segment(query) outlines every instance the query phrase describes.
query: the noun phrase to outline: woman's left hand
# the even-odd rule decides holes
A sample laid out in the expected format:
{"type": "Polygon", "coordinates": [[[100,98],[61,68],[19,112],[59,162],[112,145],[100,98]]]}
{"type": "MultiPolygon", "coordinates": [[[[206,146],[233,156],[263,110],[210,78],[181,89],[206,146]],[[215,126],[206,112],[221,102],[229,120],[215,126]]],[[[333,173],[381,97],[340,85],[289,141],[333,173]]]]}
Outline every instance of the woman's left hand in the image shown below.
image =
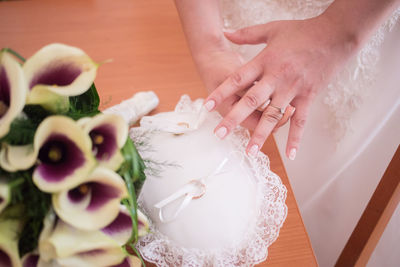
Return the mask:
{"type": "Polygon", "coordinates": [[[220,106],[227,99],[242,90],[250,87],[244,96],[233,107],[216,128],[215,133],[218,137],[223,138],[258,108],[267,101],[271,101],[263,113],[247,147],[247,154],[256,155],[283,115],[282,111],[290,104],[295,107],[295,111],[291,119],[286,154],[290,159],[294,159],[300,143],[308,113],[313,100],[319,91],[327,85],[332,77],[356,50],[357,44],[354,36],[347,33],[346,28],[331,22],[322,15],[318,17],[300,21],[277,21],[241,29],[232,33],[225,33],[226,37],[233,42],[239,44],[253,44],[266,43],[267,45],[256,57],[231,75],[209,95],[205,102],[205,107],[210,111],[220,106]]]}

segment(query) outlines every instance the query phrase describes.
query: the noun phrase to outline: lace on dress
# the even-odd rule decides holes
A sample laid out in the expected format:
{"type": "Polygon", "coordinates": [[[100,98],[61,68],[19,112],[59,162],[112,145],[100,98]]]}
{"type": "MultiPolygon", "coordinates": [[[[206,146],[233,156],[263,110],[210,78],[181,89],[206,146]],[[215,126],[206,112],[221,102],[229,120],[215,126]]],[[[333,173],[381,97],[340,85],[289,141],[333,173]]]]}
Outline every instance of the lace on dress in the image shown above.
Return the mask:
{"type": "MultiPolygon", "coordinates": [[[[400,8],[398,8],[376,32],[359,52],[333,80],[328,86],[324,101],[330,113],[330,119],[325,126],[331,130],[337,143],[340,142],[347,132],[352,131],[352,119],[353,115],[359,108],[365,98],[370,94],[371,84],[375,79],[377,75],[377,64],[380,58],[380,48],[386,34],[393,29],[400,16],[400,8]]],[[[304,19],[317,16],[323,12],[333,1],[329,0],[220,0],[224,21],[224,27],[231,29],[236,29],[252,25],[265,23],[276,20],[304,19]]],[[[242,47],[234,46],[244,55],[249,47],[242,47]]]]}

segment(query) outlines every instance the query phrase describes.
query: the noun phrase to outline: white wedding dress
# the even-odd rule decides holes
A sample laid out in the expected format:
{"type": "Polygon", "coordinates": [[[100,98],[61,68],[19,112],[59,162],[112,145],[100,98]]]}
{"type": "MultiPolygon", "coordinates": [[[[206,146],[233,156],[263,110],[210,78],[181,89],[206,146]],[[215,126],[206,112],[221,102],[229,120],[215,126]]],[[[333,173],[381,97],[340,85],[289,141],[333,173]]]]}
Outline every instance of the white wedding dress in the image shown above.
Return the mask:
{"type": "MultiPolygon", "coordinates": [[[[287,125],[274,134],[314,249],[320,266],[333,266],[385,170],[399,143],[400,129],[400,27],[398,20],[400,9],[396,10],[379,29],[359,53],[350,61],[342,72],[336,77],[325,91],[318,96],[312,108],[298,155],[295,161],[290,161],[284,156],[288,129],[287,125]]],[[[315,16],[324,11],[332,1],[325,0],[221,0],[221,7],[226,28],[235,29],[276,20],[289,19],[303,19],[315,16]]],[[[400,209],[398,208],[369,262],[369,266],[398,266],[400,255],[397,250],[400,239],[400,232],[395,225],[400,225],[400,209]]],[[[258,53],[264,46],[235,46],[248,60],[258,53]]]]}

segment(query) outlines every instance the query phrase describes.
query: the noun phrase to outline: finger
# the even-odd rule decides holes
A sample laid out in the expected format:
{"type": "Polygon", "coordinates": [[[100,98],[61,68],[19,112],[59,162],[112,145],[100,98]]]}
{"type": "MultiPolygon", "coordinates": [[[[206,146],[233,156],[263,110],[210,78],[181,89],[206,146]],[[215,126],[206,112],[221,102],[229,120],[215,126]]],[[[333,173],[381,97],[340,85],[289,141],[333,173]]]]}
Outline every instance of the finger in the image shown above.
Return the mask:
{"type": "Polygon", "coordinates": [[[277,102],[276,100],[272,99],[270,103],[262,114],[259,123],[256,128],[250,140],[246,150],[247,153],[252,156],[256,156],[262,146],[265,142],[267,138],[280,120],[282,119],[283,115],[281,112],[280,108],[287,106],[292,99],[287,99],[283,102],[277,102]],[[276,103],[281,103],[277,105],[276,103]]]}
{"type": "Polygon", "coordinates": [[[254,130],[257,126],[262,115],[262,112],[258,111],[255,111],[249,116],[241,123],[241,127],[242,126],[250,130],[254,130]]]}
{"type": "Polygon", "coordinates": [[[225,37],[232,42],[238,44],[255,44],[266,43],[268,39],[269,31],[270,27],[269,24],[258,24],[260,25],[256,25],[248,27],[242,28],[233,32],[224,32],[225,37]]]}
{"type": "Polygon", "coordinates": [[[294,160],[299,147],[300,142],[304,132],[304,129],[308,115],[309,110],[311,105],[311,101],[305,97],[296,97],[292,102],[296,109],[290,121],[290,125],[287,144],[286,150],[286,154],[289,159],[294,160]]]}
{"type": "Polygon", "coordinates": [[[269,78],[264,78],[257,83],[245,93],[241,99],[234,105],[232,109],[224,118],[218,125],[215,129],[215,133],[218,137],[222,139],[230,133],[236,126],[240,124],[261,105],[268,100],[273,91],[274,83],[274,78],[268,77],[269,78]]]}
{"type": "Polygon", "coordinates": [[[218,107],[222,103],[229,97],[234,94],[238,91],[249,87],[260,75],[262,71],[262,66],[256,60],[252,60],[227,78],[224,82],[213,91],[207,98],[204,105],[207,110],[211,111],[218,107]]]}
{"type": "MultiPolygon", "coordinates": [[[[250,130],[254,130],[256,127],[260,119],[262,112],[256,111],[255,111],[246,118],[241,124],[244,127],[250,130]]],[[[234,96],[228,98],[218,110],[221,115],[225,116],[241,98],[242,97],[240,97],[236,95],[232,95],[234,96]]]]}
{"type": "Polygon", "coordinates": [[[274,132],[280,127],[287,123],[288,121],[293,115],[295,111],[295,107],[291,106],[293,105],[288,105],[286,109],[284,114],[283,115],[282,119],[278,122],[273,131],[274,132]]]}

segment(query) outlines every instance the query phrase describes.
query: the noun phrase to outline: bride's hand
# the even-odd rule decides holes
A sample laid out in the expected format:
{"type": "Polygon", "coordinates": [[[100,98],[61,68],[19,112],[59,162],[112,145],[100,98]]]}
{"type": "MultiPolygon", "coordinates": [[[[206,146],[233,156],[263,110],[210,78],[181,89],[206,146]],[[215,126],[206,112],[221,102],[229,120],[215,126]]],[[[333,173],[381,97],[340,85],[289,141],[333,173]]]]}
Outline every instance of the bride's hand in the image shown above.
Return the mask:
{"type": "Polygon", "coordinates": [[[356,49],[357,43],[353,35],[346,34],[346,28],[341,28],[324,17],[320,16],[312,19],[297,21],[277,21],[261,25],[244,28],[232,33],[225,33],[226,37],[233,42],[239,44],[253,44],[266,43],[267,45],[256,57],[245,65],[239,68],[211,93],[205,102],[205,107],[209,110],[217,109],[239,91],[245,89],[250,88],[242,98],[235,104],[214,131],[218,137],[223,138],[232,130],[264,103],[270,99],[270,103],[262,114],[247,147],[247,153],[256,155],[263,144],[282,116],[281,110],[290,104],[296,108],[291,119],[286,153],[289,158],[294,159],[303,133],[309,109],[317,93],[326,86],[331,78],[356,49]]]}
{"type": "MultiPolygon", "coordinates": [[[[234,51],[227,44],[222,46],[216,45],[210,45],[211,49],[197,53],[195,57],[196,65],[200,75],[209,93],[216,89],[220,85],[235,71],[239,68],[243,66],[244,62],[240,54],[234,51]]],[[[222,116],[228,114],[235,104],[240,100],[240,95],[232,94],[224,99],[223,103],[220,104],[217,109],[222,116]]],[[[261,112],[256,110],[249,115],[246,119],[241,122],[241,125],[251,130],[255,129],[261,116],[261,112]]]]}

